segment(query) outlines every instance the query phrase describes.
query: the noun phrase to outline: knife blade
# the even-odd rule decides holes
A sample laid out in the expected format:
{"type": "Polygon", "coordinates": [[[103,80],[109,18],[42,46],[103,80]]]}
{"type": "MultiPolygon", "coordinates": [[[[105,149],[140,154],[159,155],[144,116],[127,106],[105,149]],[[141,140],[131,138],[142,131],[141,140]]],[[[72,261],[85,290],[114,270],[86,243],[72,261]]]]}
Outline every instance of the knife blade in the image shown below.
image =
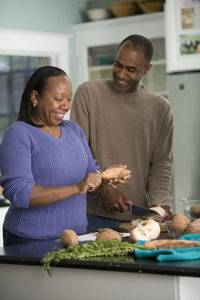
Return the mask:
{"type": "Polygon", "coordinates": [[[146,208],[134,205],[130,204],[132,205],[128,205],[129,210],[134,216],[138,218],[144,219],[153,218],[151,219],[161,220],[162,218],[160,214],[153,210],[146,208]]]}

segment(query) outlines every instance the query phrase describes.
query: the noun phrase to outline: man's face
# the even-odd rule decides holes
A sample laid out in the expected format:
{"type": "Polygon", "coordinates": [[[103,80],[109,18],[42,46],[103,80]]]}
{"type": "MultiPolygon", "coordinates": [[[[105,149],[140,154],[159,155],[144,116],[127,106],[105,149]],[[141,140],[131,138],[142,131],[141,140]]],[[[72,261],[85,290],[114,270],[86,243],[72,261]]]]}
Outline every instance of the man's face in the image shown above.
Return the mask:
{"type": "Polygon", "coordinates": [[[140,81],[143,75],[147,74],[152,65],[150,63],[146,68],[146,59],[143,50],[139,45],[136,49],[130,42],[125,42],[120,48],[117,53],[113,67],[113,74],[114,86],[117,91],[123,93],[127,93],[125,92],[131,93],[136,92],[140,81]]]}

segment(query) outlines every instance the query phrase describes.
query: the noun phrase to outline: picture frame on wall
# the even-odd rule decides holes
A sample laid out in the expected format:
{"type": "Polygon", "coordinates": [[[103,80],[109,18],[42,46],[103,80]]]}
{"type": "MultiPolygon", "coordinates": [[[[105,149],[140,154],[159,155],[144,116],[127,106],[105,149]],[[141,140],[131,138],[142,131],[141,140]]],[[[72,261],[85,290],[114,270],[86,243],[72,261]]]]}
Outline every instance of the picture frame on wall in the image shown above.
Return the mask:
{"type": "Polygon", "coordinates": [[[165,6],[165,20],[166,42],[167,71],[169,73],[188,71],[200,70],[200,0],[167,0],[165,6]]]}

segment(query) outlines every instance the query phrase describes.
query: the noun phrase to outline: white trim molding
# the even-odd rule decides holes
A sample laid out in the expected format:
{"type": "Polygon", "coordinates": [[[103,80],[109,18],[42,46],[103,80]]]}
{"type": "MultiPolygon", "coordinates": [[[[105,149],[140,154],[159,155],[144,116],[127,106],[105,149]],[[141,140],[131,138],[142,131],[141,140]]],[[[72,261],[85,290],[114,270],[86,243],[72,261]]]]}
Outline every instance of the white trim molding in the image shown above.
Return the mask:
{"type": "Polygon", "coordinates": [[[69,47],[69,39],[72,35],[64,34],[59,34],[46,32],[42,32],[24,31],[16,30],[0,29],[0,55],[12,55],[35,56],[42,56],[49,57],[51,65],[59,67],[66,71],[68,75],[70,70],[69,65],[69,58],[70,54],[69,47]]]}

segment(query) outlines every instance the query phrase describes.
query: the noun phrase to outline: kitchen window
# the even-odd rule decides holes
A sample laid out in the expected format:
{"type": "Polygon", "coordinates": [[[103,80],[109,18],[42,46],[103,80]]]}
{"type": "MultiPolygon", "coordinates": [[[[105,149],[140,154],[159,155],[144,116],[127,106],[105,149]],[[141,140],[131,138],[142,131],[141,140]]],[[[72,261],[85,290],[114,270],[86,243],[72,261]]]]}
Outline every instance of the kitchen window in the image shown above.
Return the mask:
{"type": "MultiPolygon", "coordinates": [[[[10,125],[14,123],[17,119],[22,93],[28,79],[33,72],[41,66],[48,65],[56,66],[63,69],[70,77],[69,66],[69,58],[70,54],[69,47],[69,39],[71,35],[46,32],[39,32],[15,30],[4,29],[0,29],[0,109],[0,142],[4,132],[10,125]]],[[[68,116],[65,118],[69,118],[69,114],[68,116]]]]}
{"type": "Polygon", "coordinates": [[[0,141],[2,138],[2,136],[6,129],[11,125],[17,120],[21,98],[24,88],[29,78],[35,70],[42,66],[49,65],[49,57],[20,56],[0,55],[0,141]]]}

